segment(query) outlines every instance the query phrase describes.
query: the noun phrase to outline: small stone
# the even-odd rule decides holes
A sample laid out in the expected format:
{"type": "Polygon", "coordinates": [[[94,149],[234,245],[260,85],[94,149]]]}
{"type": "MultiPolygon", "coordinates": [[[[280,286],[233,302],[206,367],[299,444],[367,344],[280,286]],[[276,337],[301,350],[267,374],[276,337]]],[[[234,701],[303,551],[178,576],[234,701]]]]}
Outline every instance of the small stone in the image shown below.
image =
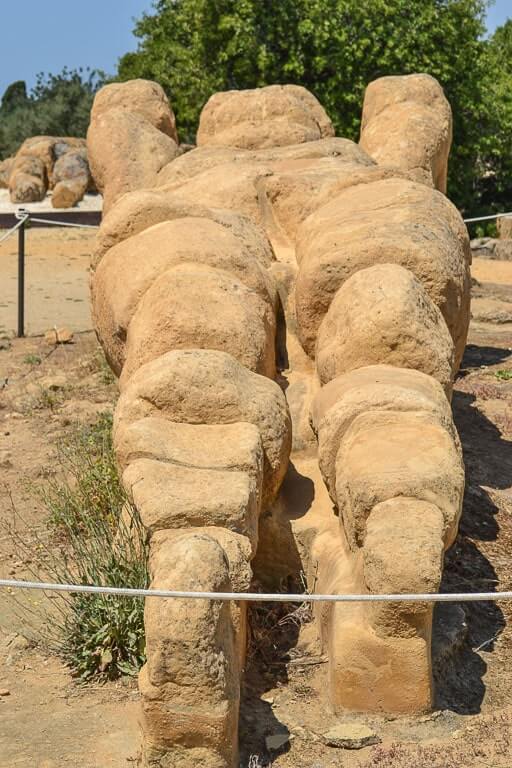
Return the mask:
{"type": "Polygon", "coordinates": [[[10,349],[11,345],[10,341],[8,339],[4,338],[0,338],[0,350],[6,350],[10,349]]]}
{"type": "Polygon", "coordinates": [[[53,391],[57,391],[66,387],[67,381],[65,376],[61,375],[56,375],[58,376],[46,377],[39,380],[39,384],[46,389],[53,391]]]}
{"type": "Polygon", "coordinates": [[[48,344],[53,345],[71,343],[73,339],[73,332],[65,326],[61,328],[55,328],[48,330],[45,334],[45,340],[48,344]]]}
{"type": "Polygon", "coordinates": [[[7,468],[11,467],[12,466],[12,462],[11,460],[12,456],[10,452],[6,450],[2,450],[1,452],[0,450],[0,467],[7,468]]]}
{"type": "Polygon", "coordinates": [[[363,724],[353,723],[343,723],[335,726],[323,735],[324,742],[329,746],[347,749],[360,749],[380,743],[380,739],[369,727],[363,724]]]}
{"type": "Polygon", "coordinates": [[[10,690],[6,688],[0,688],[0,697],[6,697],[10,695],[10,690]]]}
{"type": "Polygon", "coordinates": [[[290,736],[288,733],[279,733],[270,735],[265,737],[265,743],[266,747],[269,752],[274,751],[278,751],[289,742],[290,736]]]}

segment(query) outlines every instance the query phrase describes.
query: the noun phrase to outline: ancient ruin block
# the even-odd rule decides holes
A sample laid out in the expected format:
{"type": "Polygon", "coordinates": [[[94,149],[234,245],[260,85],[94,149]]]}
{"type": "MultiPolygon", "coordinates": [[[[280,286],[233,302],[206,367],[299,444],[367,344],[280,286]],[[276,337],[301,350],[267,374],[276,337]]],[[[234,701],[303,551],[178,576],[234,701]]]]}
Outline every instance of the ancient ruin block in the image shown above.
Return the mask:
{"type": "Polygon", "coordinates": [[[453,343],[441,314],[412,272],[394,264],[383,264],[356,272],[344,283],[335,296],[319,330],[316,349],[316,365],[321,382],[326,383],[338,376],[359,367],[381,363],[419,370],[436,378],[449,395],[454,375],[453,343]]]}
{"type": "MultiPolygon", "coordinates": [[[[144,735],[143,753],[146,766],[166,766],[174,768],[192,768],[202,763],[213,768],[233,768],[238,751],[238,709],[240,693],[240,657],[237,641],[240,637],[240,628],[235,628],[229,603],[206,600],[181,601],[149,599],[146,604],[145,619],[148,662],[140,673],[144,735]]],[[[230,566],[223,546],[207,531],[191,531],[176,537],[161,540],[151,558],[152,587],[156,589],[179,589],[183,591],[231,591],[230,566]]],[[[245,583],[237,586],[248,586],[249,573],[246,569],[245,583]]]]}
{"type": "Polygon", "coordinates": [[[363,107],[360,144],[378,163],[413,171],[421,182],[430,184],[446,194],[448,159],[452,137],[452,115],[450,106],[438,81],[425,73],[405,76],[390,76],[377,79],[367,87],[363,107]]]}
{"type": "Polygon", "coordinates": [[[148,416],[156,416],[190,424],[231,424],[237,422],[249,422],[259,429],[264,451],[263,503],[267,505],[277,492],[286,471],[291,441],[291,423],[285,397],[277,384],[270,379],[251,372],[227,353],[209,350],[186,350],[167,353],[138,369],[124,387],[115,412],[115,435],[128,424],[148,416]]]}
{"type": "Polygon", "coordinates": [[[140,115],[159,131],[165,134],[178,143],[178,138],[174,114],[162,87],[155,82],[142,79],[137,79],[122,83],[111,83],[103,87],[96,95],[91,112],[91,121],[113,108],[117,108],[140,115]]]}
{"type": "MultiPolygon", "coordinates": [[[[202,277],[210,279],[214,273],[210,270],[196,277],[192,282],[194,291],[206,291],[205,302],[187,294],[188,282],[182,270],[170,272],[177,266],[183,265],[184,269],[196,269],[199,265],[213,267],[223,271],[216,282],[227,281],[228,273],[240,281],[239,291],[248,293],[248,305],[256,306],[268,324],[261,329],[262,345],[266,347],[269,371],[273,368],[273,319],[276,306],[276,291],[265,267],[268,252],[255,236],[249,253],[232,230],[210,219],[194,217],[187,217],[161,223],[143,231],[110,249],[98,266],[91,283],[94,320],[108,360],[118,375],[121,371],[131,342],[146,345],[146,335],[150,334],[150,341],[145,351],[149,360],[150,344],[166,344],[166,335],[156,332],[151,323],[161,321],[170,308],[176,316],[178,302],[184,302],[185,319],[189,333],[180,336],[181,346],[205,346],[197,344],[187,344],[192,326],[192,312],[199,312],[201,324],[208,302],[214,299],[202,277]],[[144,301],[149,305],[149,323],[142,334],[134,329],[127,341],[130,323],[138,311],[143,312],[144,301]],[[164,311],[156,312],[152,309],[158,302],[155,292],[160,295],[164,303],[164,311]],[[179,280],[179,275],[184,284],[184,293],[176,284],[172,289],[170,283],[179,280]],[[169,305],[167,296],[174,296],[176,300],[169,305]],[[132,280],[126,281],[126,273],[132,275],[132,280]]],[[[220,313],[232,305],[221,301],[220,313]]],[[[138,313],[133,327],[144,322],[138,313]]],[[[179,336],[179,317],[174,329],[175,336],[179,336]]],[[[238,348],[235,341],[233,352],[236,356],[238,348]]],[[[215,311],[214,322],[220,321],[215,311]]]]}
{"type": "Polygon", "coordinates": [[[118,107],[114,107],[105,112],[101,112],[90,124],[87,138],[90,167],[98,189],[102,193],[104,209],[106,212],[121,195],[136,189],[152,186],[159,170],[177,154],[177,144],[168,136],[157,129],[142,116],[134,112],[127,112],[118,107]],[[130,151],[132,146],[138,147],[137,154],[130,151]]]}
{"type": "Polygon", "coordinates": [[[412,413],[374,410],[360,415],[354,420],[342,439],[336,458],[336,498],[343,520],[344,530],[352,548],[363,546],[366,535],[366,521],[372,509],[381,502],[397,497],[409,497],[434,503],[442,512],[444,521],[443,538],[451,544],[454,540],[461,511],[464,482],[464,474],[461,455],[451,435],[429,415],[412,413]]]}
{"type": "Polygon", "coordinates": [[[325,482],[334,501],[336,500],[336,458],[341,442],[352,423],[359,415],[372,411],[384,412],[388,411],[419,414],[431,417],[432,422],[441,425],[458,445],[458,438],[453,423],[451,409],[442,386],[433,378],[417,370],[394,367],[390,365],[373,365],[355,369],[332,380],[317,393],[311,405],[311,421],[318,440],[318,461],[325,482]]]}
{"type": "Polygon", "coordinates": [[[158,189],[137,191],[125,194],[109,212],[103,217],[92,259],[92,265],[94,269],[109,249],[127,239],[159,223],[190,217],[211,219],[228,229],[241,243],[242,248],[260,259],[266,267],[275,259],[272,248],[262,229],[245,217],[231,211],[208,207],[199,204],[186,202],[178,195],[158,189]]]}
{"type": "Polygon", "coordinates": [[[313,141],[334,135],[334,128],[324,109],[313,95],[304,88],[296,85],[275,85],[260,89],[241,91],[230,91],[214,94],[208,101],[201,114],[197,140],[199,146],[210,145],[254,149],[287,145],[313,141]]]}
{"type": "Polygon", "coordinates": [[[441,193],[406,179],[390,178],[375,181],[370,176],[370,183],[349,187],[335,195],[331,201],[316,210],[301,226],[297,234],[297,258],[300,265],[296,288],[297,316],[301,341],[309,354],[313,354],[318,329],[337,291],[350,276],[363,269],[383,263],[399,264],[408,269],[420,280],[433,302],[438,306],[449,329],[455,345],[455,366],[459,366],[466,340],[469,321],[470,255],[468,234],[459,212],[441,193]]]}

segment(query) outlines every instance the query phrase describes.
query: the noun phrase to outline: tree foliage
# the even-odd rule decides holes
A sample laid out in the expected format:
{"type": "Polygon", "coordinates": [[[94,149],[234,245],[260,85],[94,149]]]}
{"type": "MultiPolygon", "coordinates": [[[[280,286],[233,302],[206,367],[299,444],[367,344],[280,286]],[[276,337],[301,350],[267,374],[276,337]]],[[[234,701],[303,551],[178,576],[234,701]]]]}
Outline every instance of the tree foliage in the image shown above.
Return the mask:
{"type": "Polygon", "coordinates": [[[13,155],[26,138],[36,135],[85,136],[89,120],[89,113],[96,90],[104,83],[105,75],[97,70],[72,70],[64,69],[60,74],[54,75],[39,74],[34,87],[28,95],[24,81],[17,81],[8,86],[2,98],[0,108],[0,158],[13,155]]]}
{"type": "Polygon", "coordinates": [[[508,20],[503,26],[497,28],[494,34],[487,43],[485,54],[485,66],[482,93],[482,107],[483,117],[479,145],[479,160],[475,176],[476,196],[483,210],[512,210],[512,204],[512,21],[508,20]]]}
{"type": "Polygon", "coordinates": [[[333,120],[338,134],[354,139],[358,138],[362,100],[366,84],[382,75],[428,72],[441,82],[454,110],[454,144],[451,163],[451,195],[461,207],[472,205],[475,192],[474,169],[478,163],[479,139],[485,116],[482,95],[485,62],[484,19],[487,0],[278,0],[154,0],[153,12],[142,17],[136,24],[135,33],[140,38],[139,49],[122,57],[119,67],[119,78],[145,77],[160,82],[170,97],[184,138],[193,139],[201,108],[213,92],[233,88],[249,88],[274,83],[301,83],[317,96],[333,120]]]}

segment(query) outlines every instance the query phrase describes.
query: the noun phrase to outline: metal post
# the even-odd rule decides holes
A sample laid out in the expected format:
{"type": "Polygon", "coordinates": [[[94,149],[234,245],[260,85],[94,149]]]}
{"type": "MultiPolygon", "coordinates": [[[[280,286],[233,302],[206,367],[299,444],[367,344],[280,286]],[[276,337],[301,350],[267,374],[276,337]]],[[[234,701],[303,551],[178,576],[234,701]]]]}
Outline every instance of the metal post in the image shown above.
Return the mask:
{"type": "Polygon", "coordinates": [[[25,336],[24,329],[25,275],[25,225],[26,221],[24,220],[18,230],[18,327],[17,336],[20,338],[25,336]]]}

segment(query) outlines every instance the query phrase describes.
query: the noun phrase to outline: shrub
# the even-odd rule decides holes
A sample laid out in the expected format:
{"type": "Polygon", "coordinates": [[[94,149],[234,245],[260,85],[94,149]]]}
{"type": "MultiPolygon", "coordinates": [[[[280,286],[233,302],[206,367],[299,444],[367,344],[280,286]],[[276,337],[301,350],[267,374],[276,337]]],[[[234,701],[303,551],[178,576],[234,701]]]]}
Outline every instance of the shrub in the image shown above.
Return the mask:
{"type": "MultiPolygon", "coordinates": [[[[43,502],[49,514],[48,536],[37,535],[31,543],[26,542],[24,534],[16,525],[10,530],[15,542],[32,563],[30,570],[37,580],[50,580],[56,582],[136,588],[147,588],[148,580],[146,535],[136,509],[129,502],[119,479],[112,446],[112,417],[104,413],[92,427],[77,428],[73,434],[58,450],[57,471],[42,488],[36,488],[35,493],[43,502]]],[[[85,680],[94,677],[112,679],[124,674],[135,674],[144,661],[145,652],[142,599],[96,594],[75,594],[59,593],[45,619],[43,634],[50,645],[63,658],[74,674],[85,680]]]]}

